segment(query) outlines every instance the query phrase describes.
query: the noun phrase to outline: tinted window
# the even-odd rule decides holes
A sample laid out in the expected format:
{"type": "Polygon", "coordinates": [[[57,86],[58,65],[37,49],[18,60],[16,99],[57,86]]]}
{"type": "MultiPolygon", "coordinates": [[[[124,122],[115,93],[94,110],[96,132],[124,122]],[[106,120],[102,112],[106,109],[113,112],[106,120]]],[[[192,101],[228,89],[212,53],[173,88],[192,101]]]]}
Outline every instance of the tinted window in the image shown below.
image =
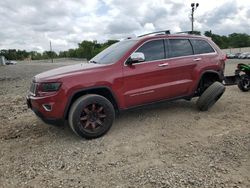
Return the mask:
{"type": "Polygon", "coordinates": [[[101,52],[91,59],[90,62],[94,62],[100,64],[110,64],[114,63],[119,60],[122,56],[123,55],[136,44],[137,40],[123,40],[125,41],[118,42],[112,45],[101,52]]]}
{"type": "Polygon", "coordinates": [[[214,50],[207,41],[204,40],[192,39],[191,42],[193,46],[194,52],[195,54],[199,54],[210,53],[214,52],[214,50]]]}
{"type": "Polygon", "coordinates": [[[151,41],[146,43],[139,48],[136,52],[140,52],[144,53],[145,57],[145,61],[150,61],[164,59],[165,57],[164,49],[164,45],[163,40],[153,40],[155,41],[151,41]]]}
{"type": "Polygon", "coordinates": [[[169,45],[170,51],[169,56],[172,57],[177,57],[182,56],[193,55],[193,52],[192,47],[189,41],[190,40],[184,39],[169,39],[169,45]]]}

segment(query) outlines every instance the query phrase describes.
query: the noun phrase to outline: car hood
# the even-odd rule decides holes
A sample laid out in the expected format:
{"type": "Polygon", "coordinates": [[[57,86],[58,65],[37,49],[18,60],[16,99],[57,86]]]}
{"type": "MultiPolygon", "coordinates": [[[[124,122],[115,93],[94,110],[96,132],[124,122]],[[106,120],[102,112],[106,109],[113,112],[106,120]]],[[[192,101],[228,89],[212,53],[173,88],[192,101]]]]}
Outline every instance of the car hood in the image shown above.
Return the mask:
{"type": "Polygon", "coordinates": [[[47,80],[47,81],[52,80],[58,79],[65,75],[70,74],[77,72],[81,72],[84,70],[88,70],[103,66],[106,66],[101,64],[87,63],[80,63],[82,64],[77,64],[73,65],[65,66],[58,68],[54,69],[44,72],[43,72],[39,74],[34,77],[35,82],[39,82],[47,80]]]}

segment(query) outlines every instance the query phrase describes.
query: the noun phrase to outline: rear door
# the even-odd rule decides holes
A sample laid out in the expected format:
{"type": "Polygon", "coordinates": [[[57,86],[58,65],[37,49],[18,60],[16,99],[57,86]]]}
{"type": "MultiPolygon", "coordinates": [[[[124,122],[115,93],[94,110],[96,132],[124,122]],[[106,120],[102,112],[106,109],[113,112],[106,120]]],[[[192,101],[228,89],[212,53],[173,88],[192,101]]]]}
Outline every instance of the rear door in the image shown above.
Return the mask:
{"type": "Polygon", "coordinates": [[[203,39],[190,39],[192,45],[194,50],[194,54],[199,57],[201,62],[202,62],[201,66],[203,66],[207,68],[208,69],[212,70],[216,70],[216,68],[220,62],[220,58],[217,53],[207,41],[203,39]]]}
{"type": "Polygon", "coordinates": [[[168,71],[169,77],[168,75],[169,88],[168,95],[171,99],[172,98],[180,96],[186,96],[191,94],[192,86],[194,82],[194,79],[195,69],[197,65],[201,60],[202,59],[198,56],[194,56],[193,49],[189,39],[179,38],[175,38],[177,39],[169,39],[166,41],[168,45],[168,53],[169,55],[167,60],[168,66],[168,71]]]}

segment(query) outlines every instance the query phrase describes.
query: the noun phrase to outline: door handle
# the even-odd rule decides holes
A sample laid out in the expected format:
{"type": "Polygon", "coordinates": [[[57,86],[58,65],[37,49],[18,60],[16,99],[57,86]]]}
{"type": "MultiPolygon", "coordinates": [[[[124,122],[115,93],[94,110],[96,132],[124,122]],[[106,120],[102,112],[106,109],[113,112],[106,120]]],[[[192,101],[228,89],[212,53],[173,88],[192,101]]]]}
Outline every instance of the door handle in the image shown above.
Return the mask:
{"type": "Polygon", "coordinates": [[[193,61],[201,61],[203,59],[201,58],[197,58],[193,59],[193,61]]]}
{"type": "Polygon", "coordinates": [[[170,65],[167,63],[161,63],[163,64],[159,64],[158,67],[164,67],[170,65]]]}

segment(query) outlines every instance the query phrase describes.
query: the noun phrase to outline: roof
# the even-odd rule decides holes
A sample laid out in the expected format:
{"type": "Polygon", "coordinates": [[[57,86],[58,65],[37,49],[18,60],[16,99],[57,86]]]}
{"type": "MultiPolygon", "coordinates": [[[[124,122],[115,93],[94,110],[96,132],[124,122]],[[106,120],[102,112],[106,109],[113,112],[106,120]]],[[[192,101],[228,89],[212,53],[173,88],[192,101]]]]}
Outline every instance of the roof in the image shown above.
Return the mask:
{"type": "Polygon", "coordinates": [[[194,32],[190,31],[180,32],[171,34],[169,30],[165,30],[161,31],[153,32],[141,35],[137,37],[133,37],[131,38],[129,37],[125,39],[128,40],[145,41],[153,39],[155,39],[175,38],[195,38],[210,39],[210,38],[203,35],[199,35],[195,33],[199,33],[196,31],[194,32]]]}
{"type": "Polygon", "coordinates": [[[140,37],[136,38],[139,39],[141,38],[143,40],[153,39],[164,38],[208,38],[208,37],[201,35],[185,34],[159,34],[157,35],[153,35],[152,37],[152,35],[140,37]]]}

